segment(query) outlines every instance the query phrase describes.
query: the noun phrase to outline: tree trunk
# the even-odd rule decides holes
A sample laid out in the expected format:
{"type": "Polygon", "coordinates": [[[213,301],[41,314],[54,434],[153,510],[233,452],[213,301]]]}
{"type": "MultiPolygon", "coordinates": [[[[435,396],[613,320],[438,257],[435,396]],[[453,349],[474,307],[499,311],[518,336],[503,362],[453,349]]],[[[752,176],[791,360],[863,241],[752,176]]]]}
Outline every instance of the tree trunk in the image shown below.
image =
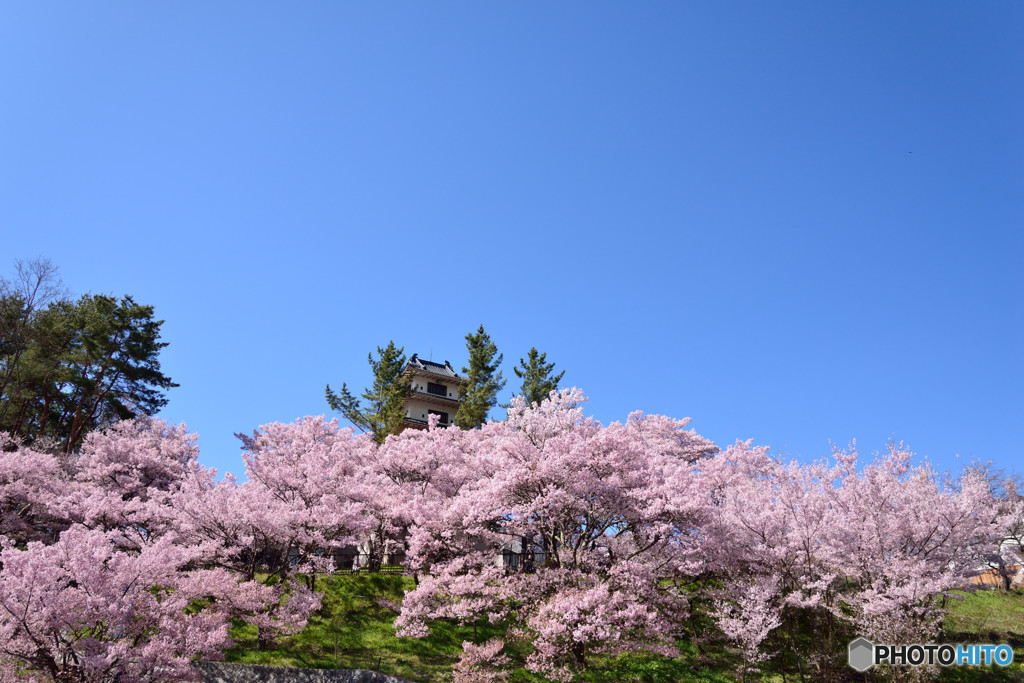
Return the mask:
{"type": "Polygon", "coordinates": [[[257,646],[258,651],[264,651],[268,650],[272,641],[272,635],[268,633],[266,628],[258,625],[257,646]]]}
{"type": "Polygon", "coordinates": [[[577,642],[574,641],[571,649],[577,668],[581,670],[586,668],[585,649],[583,643],[577,642]]]}

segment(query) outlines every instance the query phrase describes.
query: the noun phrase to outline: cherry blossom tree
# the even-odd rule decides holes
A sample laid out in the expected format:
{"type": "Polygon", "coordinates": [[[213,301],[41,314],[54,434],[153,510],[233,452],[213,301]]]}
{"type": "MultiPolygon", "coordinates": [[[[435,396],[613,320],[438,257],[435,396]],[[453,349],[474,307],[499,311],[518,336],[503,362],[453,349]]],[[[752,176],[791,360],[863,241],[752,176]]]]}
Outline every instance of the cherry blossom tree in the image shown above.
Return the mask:
{"type": "MultiPolygon", "coordinates": [[[[58,680],[170,680],[194,677],[187,664],[196,656],[214,658],[227,643],[227,623],[237,617],[258,626],[262,643],[277,634],[298,632],[320,604],[320,596],[303,585],[265,585],[230,559],[245,553],[228,531],[239,519],[277,541],[290,518],[275,518],[274,498],[259,481],[240,486],[230,478],[217,484],[215,472],[198,464],[194,435],[158,420],[125,422],[87,437],[80,455],[70,465],[70,478],[48,456],[23,449],[3,454],[0,495],[5,511],[32,509],[37,521],[55,509],[64,527],[44,536],[45,544],[23,534],[5,538],[0,564],[0,640],[10,643],[0,656],[6,667],[42,672],[58,680]]],[[[23,531],[26,515],[4,516],[5,531],[23,531]]]]}
{"type": "MultiPolygon", "coordinates": [[[[583,393],[568,389],[531,408],[515,398],[506,422],[485,424],[477,433],[468,432],[462,450],[471,453],[474,476],[457,488],[438,518],[416,522],[409,543],[415,565],[429,574],[407,597],[397,624],[405,635],[425,635],[431,618],[451,618],[466,624],[485,617],[493,622],[508,619],[517,625],[518,635],[535,643],[526,667],[557,680],[571,680],[575,671],[586,666],[588,652],[642,649],[671,654],[687,607],[685,595],[662,584],[665,578],[688,566],[698,541],[692,525],[706,503],[697,488],[696,464],[716,451],[715,446],[686,428],[688,421],[632,414],[625,424],[603,425],[582,415],[583,393]],[[537,549],[535,571],[510,573],[496,563],[497,550],[516,541],[537,549]]],[[[445,434],[446,441],[463,437],[445,434]]]]}
{"type": "Polygon", "coordinates": [[[510,659],[501,653],[505,643],[500,639],[493,639],[481,645],[477,645],[467,641],[463,642],[464,656],[453,666],[453,678],[455,683],[499,683],[508,679],[510,673],[506,667],[510,664],[510,659]]]}
{"type": "Polygon", "coordinates": [[[836,492],[837,504],[844,514],[850,551],[837,569],[854,580],[857,590],[850,596],[854,623],[864,635],[888,642],[909,642],[932,639],[939,629],[943,613],[940,602],[932,598],[948,595],[952,589],[961,587],[989,549],[1004,537],[1006,518],[981,476],[967,472],[957,489],[943,488],[929,465],[911,466],[912,453],[892,443],[884,457],[865,467],[858,476],[847,475],[836,492]]]}
{"type": "Polygon", "coordinates": [[[188,550],[162,538],[136,552],[122,552],[123,535],[75,526],[63,532],[53,546],[31,541],[23,551],[5,541],[0,555],[0,658],[13,659],[58,681],[138,680],[147,681],[195,679],[190,663],[194,657],[217,658],[227,642],[228,613],[219,609],[186,609],[196,602],[237,582],[218,571],[179,571],[194,558],[188,550]]]}
{"type": "Polygon", "coordinates": [[[453,427],[439,428],[439,415],[429,415],[428,430],[407,430],[399,436],[390,436],[372,455],[372,459],[360,473],[360,483],[350,494],[363,505],[364,513],[374,518],[376,531],[368,546],[372,553],[396,549],[409,556],[409,567],[418,571],[429,558],[437,559],[438,552],[454,559],[458,552],[457,543],[443,547],[435,544],[429,552],[424,548],[417,549],[420,559],[408,551],[413,529],[418,527],[417,541],[429,543],[442,537],[442,531],[449,528],[446,524],[450,503],[464,486],[477,480],[485,472],[478,465],[475,445],[479,440],[479,432],[465,432],[453,427]]]}
{"type": "Polygon", "coordinates": [[[19,544],[24,544],[30,541],[53,541],[68,524],[55,504],[66,483],[57,458],[50,454],[19,446],[10,435],[0,432],[0,534],[19,544]]]}
{"type": "MultiPolygon", "coordinates": [[[[397,625],[403,635],[425,636],[433,618],[470,624],[482,619],[513,624],[508,636],[527,639],[535,646],[526,666],[555,680],[568,680],[587,663],[588,653],[643,649],[672,656],[695,598],[715,619],[721,636],[735,643],[746,675],[775,654],[789,654],[806,674],[828,679],[839,671],[838,655],[853,632],[890,643],[933,639],[942,619],[944,602],[1004,534],[1008,517],[979,478],[967,473],[956,487],[946,487],[926,464],[912,468],[910,452],[894,445],[879,460],[860,466],[856,451],[836,451],[831,462],[785,463],[770,456],[767,448],[740,442],[723,451],[686,428],[688,422],[633,413],[625,423],[605,426],[582,415],[580,392],[566,390],[533,407],[514,402],[507,420],[468,433],[434,429],[424,435],[391,437],[378,454],[378,466],[391,461],[389,477],[411,501],[408,546],[412,565],[425,574],[416,589],[407,594],[397,625]],[[537,562],[513,572],[498,560],[500,548],[520,547],[537,562]],[[810,648],[794,636],[794,628],[816,633],[810,648]]],[[[459,676],[478,676],[502,649],[495,642],[467,648],[459,676]]]]}
{"type": "Polygon", "coordinates": [[[320,595],[313,592],[315,571],[329,569],[332,549],[355,543],[372,528],[360,506],[346,494],[374,443],[367,436],[354,436],[350,429],[339,430],[336,421],[310,417],[288,424],[276,423],[265,425],[244,440],[248,450],[243,457],[248,478],[242,483],[229,475],[217,483],[211,471],[197,471],[172,498],[181,539],[205,549],[204,562],[230,571],[251,584],[260,573],[262,588],[249,587],[249,595],[262,598],[239,612],[258,627],[259,647],[266,647],[273,636],[294,631],[319,604],[320,595]],[[295,580],[304,575],[304,585],[295,580]]]}
{"type": "Polygon", "coordinates": [[[987,550],[1002,537],[1007,519],[980,477],[967,473],[956,488],[943,487],[928,465],[911,466],[911,455],[905,448],[891,444],[886,455],[858,470],[857,451],[836,451],[832,463],[819,462],[804,466],[772,460],[764,449],[740,443],[721,454],[726,466],[715,472],[713,517],[707,529],[718,541],[707,546],[708,558],[724,586],[713,591],[714,613],[724,634],[737,643],[749,669],[772,654],[762,648],[771,631],[784,625],[789,637],[784,642],[795,654],[802,671],[805,665],[820,679],[832,678],[843,664],[837,654],[854,633],[885,643],[928,642],[936,637],[950,591],[962,587],[987,550]],[[800,623],[815,634],[810,650],[800,651],[791,633],[800,623]]]}
{"type": "Polygon", "coordinates": [[[69,462],[70,471],[67,483],[56,504],[67,518],[90,528],[118,531],[141,547],[164,535],[177,536],[179,512],[173,498],[190,479],[203,476],[204,468],[198,462],[197,435],[189,433],[184,425],[168,425],[165,421],[148,417],[116,423],[102,431],[92,432],[85,437],[80,453],[69,462]]]}
{"type": "Polygon", "coordinates": [[[0,674],[41,675],[60,681],[177,680],[195,677],[188,663],[196,657],[215,658],[226,645],[231,618],[255,624],[261,648],[277,635],[297,633],[320,604],[314,573],[330,569],[334,551],[359,544],[378,567],[387,553],[404,552],[418,585],[406,594],[396,625],[403,636],[425,636],[438,618],[475,626],[485,620],[507,626],[505,637],[466,645],[453,674],[458,681],[499,681],[509,674],[508,641],[530,642],[526,667],[552,680],[569,681],[598,654],[642,650],[676,657],[678,638],[716,637],[732,644],[742,659],[742,677],[776,657],[795,662],[803,675],[822,681],[839,675],[839,655],[854,632],[880,642],[927,641],[939,632],[947,600],[1020,524],[1020,501],[997,498],[982,472],[970,470],[950,486],[900,445],[865,464],[854,449],[835,451],[831,460],[804,464],[774,459],[767,448],[740,441],[722,451],[689,428],[689,421],[636,413],[608,426],[583,415],[583,393],[573,388],[531,405],[514,398],[506,420],[468,431],[440,427],[435,416],[426,431],[409,430],[378,443],[322,417],[268,424],[243,438],[245,481],[201,466],[194,434],[153,418],[125,421],[86,436],[80,454],[65,460],[0,439],[0,674]],[[699,633],[693,616],[710,614],[717,628],[699,633]],[[816,635],[809,644],[795,634],[809,630],[816,635]]]}
{"type": "Polygon", "coordinates": [[[243,455],[248,480],[241,486],[246,496],[260,500],[260,508],[249,510],[246,517],[268,542],[264,554],[276,545],[278,573],[287,573],[291,567],[306,570],[326,567],[327,551],[356,543],[373,530],[375,521],[369,518],[358,495],[361,487],[360,474],[365,468],[376,445],[367,435],[354,435],[351,428],[339,429],[337,420],[326,421],[322,416],[305,418],[289,424],[275,423],[264,425],[246,443],[248,451],[243,455]]]}

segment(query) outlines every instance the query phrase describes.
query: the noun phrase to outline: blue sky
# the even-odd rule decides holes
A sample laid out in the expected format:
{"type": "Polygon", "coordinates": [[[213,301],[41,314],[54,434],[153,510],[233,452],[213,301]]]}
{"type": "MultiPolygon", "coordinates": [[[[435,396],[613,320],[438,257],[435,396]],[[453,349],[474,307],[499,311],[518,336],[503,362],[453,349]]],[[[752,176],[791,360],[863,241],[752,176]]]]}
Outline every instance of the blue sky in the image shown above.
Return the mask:
{"type": "Polygon", "coordinates": [[[506,358],[509,398],[514,363],[535,345],[591,396],[589,412],[608,423],[636,410],[692,417],[696,430],[724,445],[747,437],[790,456],[812,460],[855,438],[865,454],[899,438],[941,467],[956,467],[956,454],[1021,468],[1024,419],[1024,5],[1012,2],[566,3],[21,3],[0,1],[0,270],[9,275],[14,258],[49,257],[72,290],[131,294],[165,318],[163,368],[178,383],[163,416],[199,432],[203,463],[238,472],[242,467],[232,432],[324,411],[323,385],[368,383],[367,353],[392,338],[408,352],[464,364],[464,335],[483,323],[506,358]]]}

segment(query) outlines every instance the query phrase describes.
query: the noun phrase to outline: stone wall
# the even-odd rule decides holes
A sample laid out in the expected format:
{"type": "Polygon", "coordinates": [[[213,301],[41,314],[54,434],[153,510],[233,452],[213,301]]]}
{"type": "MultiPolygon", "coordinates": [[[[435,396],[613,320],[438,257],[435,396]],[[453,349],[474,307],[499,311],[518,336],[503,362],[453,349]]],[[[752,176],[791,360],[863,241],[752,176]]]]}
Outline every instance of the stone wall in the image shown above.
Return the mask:
{"type": "Polygon", "coordinates": [[[201,662],[196,664],[202,673],[204,683],[410,683],[404,679],[366,670],[316,669],[265,666],[233,663],[201,662]]]}

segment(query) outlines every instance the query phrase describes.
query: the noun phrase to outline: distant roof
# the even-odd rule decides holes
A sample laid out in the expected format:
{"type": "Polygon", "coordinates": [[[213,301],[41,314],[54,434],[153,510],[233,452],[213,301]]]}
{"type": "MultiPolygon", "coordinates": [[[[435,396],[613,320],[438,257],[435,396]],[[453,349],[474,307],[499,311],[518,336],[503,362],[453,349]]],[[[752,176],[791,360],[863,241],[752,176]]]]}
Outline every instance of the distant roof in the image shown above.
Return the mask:
{"type": "Polygon", "coordinates": [[[437,375],[454,379],[463,379],[454,370],[446,359],[443,364],[421,359],[414,353],[410,358],[405,369],[411,369],[437,375]]]}

